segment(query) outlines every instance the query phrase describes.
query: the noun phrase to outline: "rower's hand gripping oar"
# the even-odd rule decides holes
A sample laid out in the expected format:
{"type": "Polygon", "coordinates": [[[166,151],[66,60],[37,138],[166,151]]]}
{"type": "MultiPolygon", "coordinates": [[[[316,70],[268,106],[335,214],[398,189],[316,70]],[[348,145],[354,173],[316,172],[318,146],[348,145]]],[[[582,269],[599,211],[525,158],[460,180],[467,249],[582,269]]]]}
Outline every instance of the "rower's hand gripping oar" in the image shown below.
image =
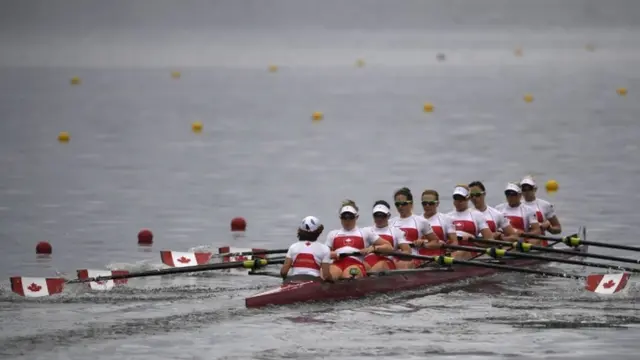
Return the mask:
{"type": "Polygon", "coordinates": [[[184,267],[160,269],[111,275],[69,280],[62,278],[42,278],[20,277],[11,277],[10,280],[13,292],[26,297],[38,297],[51,295],[62,292],[64,285],[68,284],[92,282],[100,282],[112,280],[125,279],[141,277],[156,276],[205,271],[237,268],[254,269],[252,270],[273,264],[280,264],[284,262],[284,257],[280,258],[258,259],[233,262],[198,265],[184,267]]]}
{"type": "Polygon", "coordinates": [[[624,290],[631,273],[596,274],[591,274],[587,276],[556,272],[538,270],[534,269],[470,260],[460,260],[447,256],[426,256],[409,254],[402,252],[392,252],[387,254],[393,256],[423,260],[434,260],[437,264],[449,266],[454,265],[472,266],[490,268],[506,271],[517,272],[564,278],[581,279],[585,279],[585,289],[599,294],[612,294],[624,290]]]}
{"type": "Polygon", "coordinates": [[[581,245],[586,245],[616,249],[632,251],[640,252],[640,247],[637,247],[619,244],[598,242],[594,241],[588,241],[583,239],[577,234],[573,234],[568,236],[562,237],[554,237],[535,234],[524,233],[519,235],[519,236],[523,238],[527,238],[545,240],[561,242],[569,246],[573,247],[577,247],[581,245]]]}

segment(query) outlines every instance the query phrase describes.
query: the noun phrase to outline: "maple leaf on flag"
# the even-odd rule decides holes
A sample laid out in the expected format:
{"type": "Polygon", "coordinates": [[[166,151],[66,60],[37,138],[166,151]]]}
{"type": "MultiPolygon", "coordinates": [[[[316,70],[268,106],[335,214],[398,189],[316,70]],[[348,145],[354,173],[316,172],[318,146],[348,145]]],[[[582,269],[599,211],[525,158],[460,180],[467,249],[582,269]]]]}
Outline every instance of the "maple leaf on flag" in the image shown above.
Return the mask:
{"type": "Polygon", "coordinates": [[[31,283],[33,284],[26,288],[32,292],[37,292],[41,290],[42,288],[41,286],[35,283],[31,283]]]}
{"type": "Polygon", "coordinates": [[[188,263],[192,260],[188,258],[187,258],[183,256],[181,258],[177,259],[178,262],[183,263],[188,263]]]}
{"type": "Polygon", "coordinates": [[[610,280],[602,285],[606,289],[608,289],[614,286],[615,284],[616,286],[616,282],[612,281],[614,280],[610,280]]]}

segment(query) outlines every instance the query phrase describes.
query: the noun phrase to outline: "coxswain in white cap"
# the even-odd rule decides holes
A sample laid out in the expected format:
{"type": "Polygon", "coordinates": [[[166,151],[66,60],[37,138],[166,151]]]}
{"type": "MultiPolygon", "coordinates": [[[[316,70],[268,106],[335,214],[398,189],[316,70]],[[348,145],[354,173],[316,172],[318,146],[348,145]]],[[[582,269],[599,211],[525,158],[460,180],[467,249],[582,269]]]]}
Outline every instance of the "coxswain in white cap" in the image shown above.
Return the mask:
{"type": "Polygon", "coordinates": [[[476,210],[480,211],[484,216],[487,223],[494,236],[494,239],[510,241],[514,241],[518,240],[517,234],[507,218],[499,211],[497,209],[486,204],[486,190],[484,184],[479,181],[474,181],[469,184],[470,195],[470,199],[476,210]]]}
{"type": "MultiPolygon", "coordinates": [[[[536,217],[534,209],[521,202],[522,194],[520,186],[514,183],[508,183],[504,192],[506,198],[506,202],[496,206],[497,210],[503,213],[504,216],[509,219],[510,224],[518,234],[525,233],[529,233],[540,234],[540,226],[536,217]]],[[[537,245],[546,245],[546,242],[538,240],[527,239],[527,242],[537,245]]]]}
{"type": "MultiPolygon", "coordinates": [[[[457,234],[459,244],[465,246],[487,246],[479,242],[472,242],[469,240],[475,238],[479,233],[483,239],[493,239],[493,235],[482,213],[475,209],[469,208],[470,191],[468,185],[456,185],[452,193],[454,210],[448,214],[451,218],[457,234]]],[[[470,258],[479,255],[479,253],[458,251],[454,253],[454,257],[461,258],[470,258]]]]}
{"type": "Polygon", "coordinates": [[[285,260],[280,272],[285,282],[316,280],[323,280],[331,281],[330,268],[331,261],[330,256],[330,250],[328,246],[322,243],[316,241],[323,231],[324,227],[321,223],[319,219],[313,216],[307,216],[301,222],[298,228],[297,236],[299,240],[289,247],[285,260]]]}
{"type": "MultiPolygon", "coordinates": [[[[384,200],[379,200],[374,203],[372,211],[374,225],[370,229],[389,244],[391,250],[398,250],[410,254],[411,252],[410,244],[405,238],[404,232],[400,229],[389,226],[389,219],[391,215],[390,205],[384,200]]],[[[394,270],[398,261],[395,257],[372,253],[365,256],[365,266],[368,271],[377,271],[394,270]]]]}
{"type": "Polygon", "coordinates": [[[525,204],[533,208],[536,212],[536,216],[541,228],[542,233],[548,232],[552,234],[559,234],[562,232],[562,228],[558,218],[556,215],[554,205],[548,201],[536,197],[537,189],[536,181],[530,176],[526,176],[520,181],[520,185],[525,204]]]}
{"type": "MultiPolygon", "coordinates": [[[[412,249],[412,254],[419,255],[420,248],[439,249],[441,245],[440,241],[427,220],[423,216],[413,215],[413,197],[410,189],[404,187],[394,192],[394,204],[400,216],[392,218],[389,222],[391,227],[398,228],[404,232],[406,240],[415,245],[412,249]]],[[[407,269],[420,267],[425,261],[417,260],[401,260],[396,263],[397,269],[407,269]]]]}
{"type": "Polygon", "coordinates": [[[339,209],[339,216],[342,227],[339,229],[331,231],[327,236],[326,245],[332,250],[331,255],[333,262],[330,269],[332,279],[349,278],[357,278],[366,276],[366,268],[364,264],[364,256],[375,251],[390,251],[391,247],[388,242],[381,238],[369,228],[359,228],[356,224],[358,217],[358,207],[354,201],[350,200],[344,200],[339,209]],[[357,253],[360,255],[345,255],[357,253]]]}

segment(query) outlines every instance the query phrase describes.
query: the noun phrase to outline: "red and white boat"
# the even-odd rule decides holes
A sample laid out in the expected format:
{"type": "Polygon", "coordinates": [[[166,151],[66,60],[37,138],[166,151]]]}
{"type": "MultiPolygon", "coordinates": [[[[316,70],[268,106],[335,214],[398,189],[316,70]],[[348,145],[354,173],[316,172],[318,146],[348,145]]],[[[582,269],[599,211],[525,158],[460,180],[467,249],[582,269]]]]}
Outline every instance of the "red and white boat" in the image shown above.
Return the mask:
{"type": "MultiPolygon", "coordinates": [[[[428,286],[435,286],[467,279],[492,275],[505,270],[474,266],[454,265],[449,268],[440,268],[388,271],[358,279],[337,281],[332,283],[316,281],[304,281],[287,283],[276,288],[247,297],[245,303],[247,308],[256,308],[271,305],[284,305],[312,301],[332,301],[360,298],[368,295],[415,289],[428,286]]],[[[529,267],[549,262],[535,259],[504,259],[497,263],[511,266],[522,267],[529,267]]],[[[558,254],[552,256],[559,259],[572,257],[570,255],[558,254]]],[[[587,252],[587,246],[582,246],[573,250],[579,252],[587,252]]],[[[497,260],[483,260],[495,263],[497,260]]]]}

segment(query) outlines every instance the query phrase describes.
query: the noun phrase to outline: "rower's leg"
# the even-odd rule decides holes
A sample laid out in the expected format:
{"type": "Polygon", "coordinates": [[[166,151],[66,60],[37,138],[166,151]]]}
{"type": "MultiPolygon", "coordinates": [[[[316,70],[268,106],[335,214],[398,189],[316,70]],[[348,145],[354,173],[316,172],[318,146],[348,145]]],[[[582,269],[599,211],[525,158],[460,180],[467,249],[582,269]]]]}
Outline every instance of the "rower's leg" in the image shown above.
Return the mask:
{"type": "Polygon", "coordinates": [[[330,267],[331,278],[334,279],[339,279],[342,277],[343,271],[341,267],[337,265],[333,264],[330,267]]]}
{"type": "Polygon", "coordinates": [[[414,263],[412,260],[400,260],[395,263],[397,269],[404,270],[411,269],[415,268],[414,263]]]}

